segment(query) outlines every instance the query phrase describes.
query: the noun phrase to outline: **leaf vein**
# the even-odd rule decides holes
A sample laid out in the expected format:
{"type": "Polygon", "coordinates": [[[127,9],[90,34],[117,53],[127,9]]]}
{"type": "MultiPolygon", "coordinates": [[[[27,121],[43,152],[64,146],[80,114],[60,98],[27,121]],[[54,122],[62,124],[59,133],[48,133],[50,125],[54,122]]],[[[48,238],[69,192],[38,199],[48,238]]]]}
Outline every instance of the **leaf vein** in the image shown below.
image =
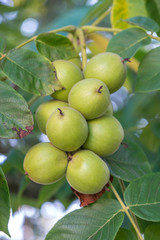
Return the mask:
{"type": "Polygon", "coordinates": [[[146,37],[142,38],[131,44],[127,47],[122,49],[122,50],[118,52],[121,53],[127,50],[135,45],[140,42],[148,38],[148,36],[144,36],[146,37]]]}
{"type": "Polygon", "coordinates": [[[111,221],[111,219],[115,217],[119,212],[122,212],[122,209],[121,209],[117,212],[110,218],[100,227],[90,236],[88,236],[90,237],[86,239],[88,240],[90,239],[99,231],[110,221],[111,221]]]}
{"type": "Polygon", "coordinates": [[[6,56],[6,57],[8,60],[9,61],[13,63],[18,67],[21,69],[22,69],[27,73],[28,73],[35,78],[36,78],[41,81],[40,77],[39,79],[38,76],[35,75],[31,72],[26,69],[22,66],[18,64],[16,64],[18,63],[14,61],[10,58],[6,56]]]}
{"type": "Polygon", "coordinates": [[[155,202],[153,203],[145,203],[132,205],[128,205],[129,209],[130,207],[143,206],[147,206],[151,205],[160,204],[160,202],[155,202]]]}

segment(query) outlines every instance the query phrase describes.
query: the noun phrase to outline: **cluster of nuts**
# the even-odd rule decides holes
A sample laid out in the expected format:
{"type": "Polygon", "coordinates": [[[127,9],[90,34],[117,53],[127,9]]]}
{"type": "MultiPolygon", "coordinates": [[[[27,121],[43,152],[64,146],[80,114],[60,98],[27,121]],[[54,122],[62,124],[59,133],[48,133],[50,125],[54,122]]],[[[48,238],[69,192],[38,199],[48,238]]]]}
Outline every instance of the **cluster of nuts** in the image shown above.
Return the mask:
{"type": "Polygon", "coordinates": [[[39,106],[36,112],[36,121],[41,132],[47,135],[50,142],[35,144],[27,153],[24,160],[24,170],[30,179],[40,184],[50,184],[56,182],[65,176],[70,186],[80,193],[89,194],[94,194],[100,192],[109,180],[110,175],[108,166],[102,158],[112,154],[119,148],[124,136],[124,132],[120,123],[113,115],[113,110],[110,98],[110,94],[118,90],[123,84],[126,77],[126,69],[125,64],[121,57],[115,53],[105,52],[96,55],[87,63],[83,73],[78,66],[70,61],[62,60],[56,60],[53,63],[57,76],[63,87],[62,89],[53,93],[52,96],[54,99],[43,103],[39,106]]]}

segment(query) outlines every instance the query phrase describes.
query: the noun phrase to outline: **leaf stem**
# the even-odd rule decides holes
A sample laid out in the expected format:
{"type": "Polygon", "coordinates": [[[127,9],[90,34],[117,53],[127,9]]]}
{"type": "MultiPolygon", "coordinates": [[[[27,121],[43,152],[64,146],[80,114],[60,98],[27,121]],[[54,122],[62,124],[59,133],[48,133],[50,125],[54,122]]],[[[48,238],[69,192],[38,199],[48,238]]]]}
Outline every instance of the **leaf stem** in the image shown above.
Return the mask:
{"type": "MultiPolygon", "coordinates": [[[[124,29],[111,28],[99,27],[98,27],[94,25],[85,25],[87,26],[82,26],[82,28],[87,34],[98,31],[109,32],[120,32],[124,30],[124,29]]],[[[152,34],[147,34],[150,38],[160,41],[160,37],[153,36],[152,34]]]]}
{"type": "Polygon", "coordinates": [[[95,26],[99,24],[111,11],[112,7],[110,7],[106,10],[108,11],[106,11],[99,16],[92,24],[92,26],[95,26]]]}
{"type": "Polygon", "coordinates": [[[77,35],[80,41],[80,45],[82,56],[82,70],[83,70],[87,62],[86,46],[86,44],[83,30],[80,28],[78,28],[76,32],[77,35]]]}
{"type": "Polygon", "coordinates": [[[18,49],[22,47],[27,44],[36,39],[37,36],[35,36],[29,39],[23,43],[17,46],[16,45],[16,49],[18,49]]]}
{"type": "Polygon", "coordinates": [[[77,36],[75,34],[73,37],[73,42],[72,40],[73,45],[77,52],[77,54],[80,50],[79,46],[78,45],[77,36]]]}
{"type": "Polygon", "coordinates": [[[34,95],[28,102],[28,106],[30,107],[39,97],[39,96],[34,95]]]}
{"type": "Polygon", "coordinates": [[[94,32],[98,31],[111,32],[119,32],[123,30],[121,29],[112,28],[100,27],[94,26],[90,25],[92,26],[85,25],[87,26],[83,26],[82,29],[83,30],[88,34],[94,32]]]}
{"type": "Polygon", "coordinates": [[[2,54],[1,58],[0,56],[0,62],[6,55],[7,54],[2,54]]]}
{"type": "Polygon", "coordinates": [[[123,202],[120,197],[118,193],[110,181],[109,182],[110,188],[111,188],[114,194],[121,205],[123,209],[123,210],[126,214],[134,228],[136,232],[139,239],[139,240],[143,240],[143,238],[140,232],[131,216],[128,210],[128,208],[123,202]]]}
{"type": "MultiPolygon", "coordinates": [[[[76,29],[76,27],[71,25],[70,25],[60,28],[52,30],[46,33],[51,33],[64,32],[62,31],[67,32],[74,32],[76,29]]],[[[37,35],[34,36],[23,43],[15,47],[17,49],[18,49],[31,42],[37,38],[39,36],[37,35]]],[[[0,61],[7,55],[5,54],[4,54],[0,57],[0,61]]]]}
{"type": "Polygon", "coordinates": [[[160,37],[157,37],[150,34],[147,35],[153,39],[158,40],[160,41],[160,37]]]}
{"type": "MultiPolygon", "coordinates": [[[[124,196],[124,194],[126,188],[124,183],[123,180],[119,179],[118,180],[119,184],[121,188],[121,190],[124,196]]],[[[136,216],[135,216],[131,210],[129,210],[130,214],[136,225],[139,230],[140,232],[140,230],[137,220],[136,216]]]]}
{"type": "Polygon", "coordinates": [[[121,188],[122,193],[124,194],[125,190],[125,185],[123,181],[124,180],[118,179],[119,184],[121,188]]]}

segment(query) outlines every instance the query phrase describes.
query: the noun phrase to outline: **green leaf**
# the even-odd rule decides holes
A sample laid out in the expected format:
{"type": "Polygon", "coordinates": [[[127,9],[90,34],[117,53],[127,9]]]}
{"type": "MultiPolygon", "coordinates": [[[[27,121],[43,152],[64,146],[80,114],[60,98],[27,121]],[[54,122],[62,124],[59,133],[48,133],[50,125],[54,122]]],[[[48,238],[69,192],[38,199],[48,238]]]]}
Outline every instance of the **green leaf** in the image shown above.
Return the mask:
{"type": "Polygon", "coordinates": [[[123,145],[121,145],[118,151],[112,155],[107,157],[106,156],[106,160],[110,169],[112,175],[121,179],[128,182],[141,176],[147,173],[151,172],[151,168],[149,164],[145,154],[141,148],[135,143],[129,140],[125,140],[125,143],[127,143],[128,147],[126,147],[123,145]]]}
{"type": "Polygon", "coordinates": [[[160,126],[160,115],[159,118],[155,119],[150,122],[151,124],[151,128],[154,134],[159,138],[160,138],[160,130],[159,132],[160,126]]]}
{"type": "Polygon", "coordinates": [[[40,191],[39,194],[38,198],[37,207],[40,207],[42,204],[43,203],[48,200],[54,195],[55,195],[62,186],[64,183],[65,179],[64,178],[59,181],[53,184],[42,186],[40,191]]]}
{"type": "Polygon", "coordinates": [[[30,183],[30,179],[26,176],[22,176],[22,178],[20,184],[18,193],[17,198],[17,208],[21,205],[20,202],[21,202],[21,198],[23,198],[23,193],[29,184],[30,183]]]}
{"type": "Polygon", "coordinates": [[[24,174],[23,163],[24,157],[25,155],[20,151],[16,149],[11,149],[8,154],[6,161],[3,163],[2,168],[4,172],[5,173],[9,171],[11,169],[9,168],[14,168],[16,169],[23,174],[24,174]]]}
{"type": "Polygon", "coordinates": [[[113,52],[118,54],[123,58],[130,58],[133,56],[134,56],[138,49],[150,43],[151,43],[151,39],[146,33],[146,32],[141,29],[135,28],[129,28],[131,29],[127,29],[120,32],[114,36],[113,37],[109,42],[107,49],[108,52],[113,52]]]}
{"type": "MultiPolygon", "coordinates": [[[[145,0],[146,4],[146,6],[148,13],[149,17],[153,19],[160,25],[160,1],[158,0],[151,0],[153,1],[149,0],[145,0]]],[[[158,36],[160,33],[159,31],[158,36]]]]}
{"type": "Polygon", "coordinates": [[[137,218],[136,216],[139,227],[141,233],[145,233],[144,232],[147,226],[153,223],[152,221],[146,221],[138,217],[137,218]]]}
{"type": "Polygon", "coordinates": [[[134,233],[130,230],[124,228],[120,228],[115,238],[115,240],[137,240],[137,236],[134,234],[136,233],[134,233]]]}
{"type": "Polygon", "coordinates": [[[1,69],[0,70],[0,81],[6,81],[7,79],[7,77],[1,69]]]}
{"type": "Polygon", "coordinates": [[[100,0],[102,1],[98,1],[96,4],[89,8],[89,10],[86,15],[83,19],[81,23],[81,26],[86,24],[91,21],[95,18],[97,17],[107,10],[109,7],[110,6],[112,5],[113,0],[100,0]]]}
{"type": "Polygon", "coordinates": [[[50,60],[52,61],[60,59],[64,59],[68,60],[72,58],[78,58],[79,56],[74,47],[72,43],[68,38],[58,34],[54,33],[41,33],[36,39],[36,46],[39,52],[50,60]]]}
{"type": "Polygon", "coordinates": [[[79,210],[77,210],[67,215],[55,224],[55,225],[47,235],[45,240],[60,240],[58,239],[65,240],[82,240],[86,239],[95,240],[99,239],[100,240],[113,240],[117,232],[123,221],[124,217],[124,213],[123,213],[120,205],[117,201],[112,199],[106,200],[101,199],[95,203],[89,206],[79,210]]]}
{"type": "Polygon", "coordinates": [[[8,223],[10,215],[10,202],[8,186],[3,172],[1,168],[0,169],[0,231],[2,231],[8,235],[9,237],[10,235],[8,229],[8,223]]]}
{"type": "Polygon", "coordinates": [[[140,178],[135,180],[129,184],[125,191],[124,198],[126,204],[133,213],[137,216],[145,220],[156,222],[160,221],[160,216],[159,212],[160,206],[160,172],[158,173],[154,173],[146,175],[140,178]]]}
{"type": "MultiPolygon", "coordinates": [[[[153,122],[152,122],[148,124],[143,130],[141,134],[139,140],[140,138],[140,140],[146,148],[152,152],[153,152],[157,153],[159,148],[160,148],[160,140],[156,133],[154,132],[153,131],[152,126],[155,126],[151,124],[153,124],[153,122]]],[[[159,133],[159,128],[157,129],[158,131],[159,133]]]]}
{"type": "Polygon", "coordinates": [[[37,203],[36,198],[32,198],[24,196],[24,194],[17,202],[17,194],[15,194],[12,192],[11,194],[10,192],[10,197],[11,201],[12,211],[14,212],[20,209],[18,208],[23,205],[28,205],[32,206],[36,208],[37,207],[36,205],[37,203]]]}
{"type": "Polygon", "coordinates": [[[5,39],[1,37],[0,38],[0,53],[3,53],[5,48],[5,39]]]}
{"type": "Polygon", "coordinates": [[[158,9],[158,10],[160,14],[160,4],[159,0],[154,0],[155,3],[158,9]]]}
{"type": "Polygon", "coordinates": [[[158,32],[160,30],[160,26],[152,19],[147,17],[139,16],[135,16],[137,17],[129,18],[125,20],[124,21],[132,25],[135,25],[143,28],[149,31],[154,32],[158,32]]]}
{"type": "Polygon", "coordinates": [[[24,99],[20,94],[4,82],[0,82],[0,138],[22,138],[27,135],[30,134],[33,129],[33,120],[32,115],[25,100],[24,99]]]}
{"type": "Polygon", "coordinates": [[[144,239],[147,240],[159,240],[160,238],[160,223],[154,223],[150,225],[146,228],[146,229],[144,233],[144,239]]]}
{"type": "Polygon", "coordinates": [[[16,11],[20,9],[20,6],[16,7],[7,6],[0,3],[0,13],[3,13],[12,12],[16,11]]]}
{"type": "Polygon", "coordinates": [[[145,1],[143,0],[114,0],[113,3],[111,18],[112,27],[115,28],[125,29],[129,27],[129,25],[121,20],[124,19],[130,18],[136,16],[147,16],[147,13],[145,5],[145,1]]]}
{"type": "Polygon", "coordinates": [[[160,58],[160,47],[157,47],[148,52],[144,57],[141,62],[139,66],[137,77],[136,86],[136,92],[146,92],[160,90],[160,70],[159,66],[160,58]]]}
{"type": "Polygon", "coordinates": [[[34,52],[27,49],[17,49],[10,51],[6,56],[0,63],[1,67],[4,72],[13,83],[14,83],[24,90],[32,93],[33,94],[40,96],[41,95],[49,95],[55,91],[61,89],[61,87],[60,83],[56,78],[55,70],[51,62],[42,56],[34,52]]]}
{"type": "Polygon", "coordinates": [[[59,190],[56,194],[56,199],[60,201],[64,206],[66,208],[71,204],[73,200],[72,201],[73,197],[73,192],[72,192],[70,187],[67,181],[65,181],[61,188],[59,190]]]}

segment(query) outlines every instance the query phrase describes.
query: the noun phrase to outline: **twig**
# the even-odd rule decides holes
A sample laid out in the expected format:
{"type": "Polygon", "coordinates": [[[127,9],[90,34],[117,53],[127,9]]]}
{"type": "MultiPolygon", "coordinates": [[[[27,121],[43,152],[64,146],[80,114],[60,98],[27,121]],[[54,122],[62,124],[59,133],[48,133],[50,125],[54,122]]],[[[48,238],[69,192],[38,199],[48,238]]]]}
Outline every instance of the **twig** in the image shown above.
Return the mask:
{"type": "Polygon", "coordinates": [[[111,13],[112,7],[110,7],[110,8],[98,17],[92,24],[92,26],[96,26],[97,25],[108,15],[109,15],[110,11],[111,13]]]}
{"type": "Polygon", "coordinates": [[[78,28],[76,32],[77,35],[80,41],[80,45],[82,56],[82,70],[83,70],[87,62],[86,46],[86,44],[84,34],[82,29],[80,28],[78,28]]]}
{"type": "MultiPolygon", "coordinates": [[[[64,32],[62,31],[67,32],[73,32],[77,29],[75,28],[77,27],[71,25],[67,26],[60,28],[52,30],[46,33],[51,33],[64,32]]],[[[37,38],[39,36],[37,35],[35,36],[34,36],[23,43],[15,47],[17,49],[18,49],[31,42],[37,38]]],[[[0,62],[1,61],[7,54],[3,54],[0,58],[0,62]]]]}
{"type": "Polygon", "coordinates": [[[120,197],[118,193],[110,181],[109,180],[109,185],[117,199],[121,205],[122,207],[124,212],[125,212],[134,228],[136,232],[139,239],[139,240],[143,240],[143,238],[140,232],[131,216],[128,210],[128,208],[123,202],[120,197]]]}
{"type": "Polygon", "coordinates": [[[34,95],[28,102],[28,106],[30,107],[39,97],[40,96],[36,96],[34,95]]]}
{"type": "MultiPolygon", "coordinates": [[[[121,188],[121,189],[123,196],[126,188],[124,183],[123,180],[119,179],[118,180],[119,184],[121,188]]],[[[138,224],[136,216],[134,215],[132,211],[129,210],[130,213],[136,225],[140,232],[139,224],[138,224]]]]}

